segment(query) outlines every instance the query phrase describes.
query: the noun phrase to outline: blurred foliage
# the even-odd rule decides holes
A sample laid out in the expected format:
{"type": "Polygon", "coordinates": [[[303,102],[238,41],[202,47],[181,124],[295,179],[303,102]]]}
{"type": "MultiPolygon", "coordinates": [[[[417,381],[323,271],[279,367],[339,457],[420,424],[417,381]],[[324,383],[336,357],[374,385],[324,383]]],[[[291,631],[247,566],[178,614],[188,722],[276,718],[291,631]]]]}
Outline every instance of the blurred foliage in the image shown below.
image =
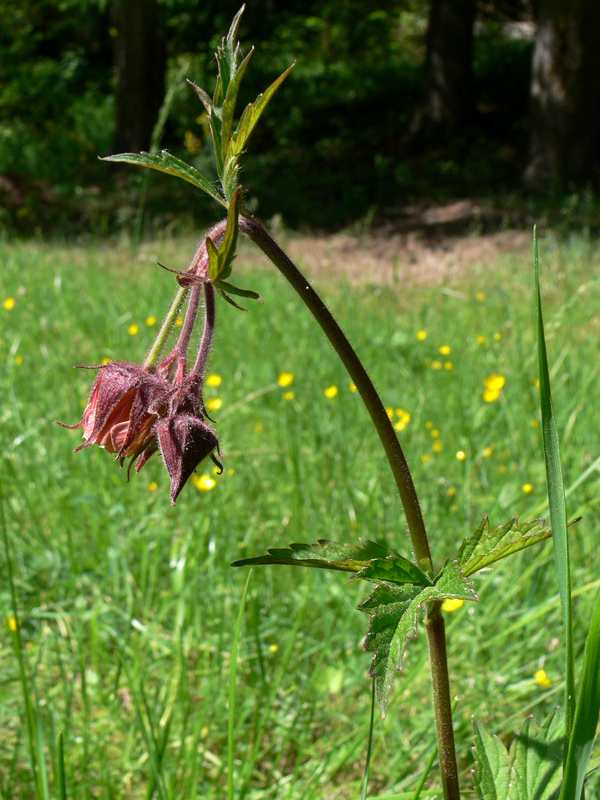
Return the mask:
{"type": "MultiPolygon", "coordinates": [[[[424,196],[434,199],[516,189],[527,145],[527,111],[531,42],[508,37],[499,22],[479,21],[475,59],[479,114],[475,126],[437,152],[421,152],[405,138],[420,89],[428,6],[416,0],[382,0],[375,8],[358,0],[293,0],[280,9],[273,0],[252,0],[243,17],[239,35],[243,47],[257,49],[243,85],[240,109],[295,60],[297,65],[255,133],[242,177],[248,206],[265,220],[278,213],[287,224],[334,228],[424,196]]],[[[96,157],[111,153],[114,124],[111,7],[107,0],[0,0],[0,227],[7,231],[107,232],[138,223],[143,207],[145,225],[185,229],[215,216],[209,201],[164,176],[141,177],[126,169],[100,163],[96,157]]],[[[210,157],[204,134],[206,119],[203,108],[182,78],[186,76],[211,91],[215,80],[214,51],[239,6],[239,0],[158,0],[169,57],[167,88],[174,89],[158,145],[210,173],[210,157]]]]}

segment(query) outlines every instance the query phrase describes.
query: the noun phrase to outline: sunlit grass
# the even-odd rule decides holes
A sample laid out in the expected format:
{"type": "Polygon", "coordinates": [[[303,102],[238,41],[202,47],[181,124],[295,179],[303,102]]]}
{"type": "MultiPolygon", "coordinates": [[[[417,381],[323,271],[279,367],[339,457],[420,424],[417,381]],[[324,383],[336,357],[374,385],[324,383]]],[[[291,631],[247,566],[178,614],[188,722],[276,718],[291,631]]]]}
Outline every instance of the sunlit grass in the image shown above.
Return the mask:
{"type": "MultiPolygon", "coordinates": [[[[142,360],[169,302],[174,280],[153,263],[183,268],[194,246],[155,242],[138,249],[124,245],[63,246],[4,243],[0,256],[0,353],[2,488],[18,603],[20,632],[52,787],[59,730],[64,733],[67,797],[146,798],[154,786],[168,798],[222,798],[226,792],[228,675],[234,627],[246,573],[229,568],[231,561],[295,541],[377,539],[408,555],[409,547],[394,486],[358,394],[290,290],[267,271],[239,268],[239,285],[257,290],[266,300],[245,315],[222,303],[205,398],[220,435],[224,458],[223,475],[204,464],[171,508],[167,472],[157,456],[129,483],[108,454],[94,447],[74,455],[81,433],[53,427],[54,419],[73,424],[80,419],[94,373],[71,367],[111,359],[142,360]]],[[[493,264],[482,264],[447,287],[342,286],[316,279],[375,379],[413,468],[436,561],[441,565],[487,513],[494,524],[546,514],[544,468],[540,439],[531,263],[507,255],[493,264]]],[[[267,568],[252,573],[238,658],[234,761],[235,797],[298,799],[359,796],[369,720],[368,654],[361,652],[366,620],[354,610],[365,591],[335,575],[267,568]]],[[[529,712],[541,716],[562,700],[560,610],[549,543],[517,555],[474,581],[482,602],[456,608],[447,616],[461,768],[468,782],[471,715],[476,714],[490,729],[510,738],[529,712]]],[[[600,313],[599,254],[583,238],[564,243],[548,237],[540,242],[547,341],[567,491],[600,454],[597,428],[600,313]]],[[[423,636],[411,645],[385,721],[376,722],[370,794],[383,796],[415,787],[431,753],[433,728],[423,636]]],[[[0,641],[0,789],[6,798],[32,798],[23,700],[11,637],[16,631],[8,588],[3,582],[0,598],[5,634],[0,641]]],[[[576,649],[581,646],[598,580],[597,556],[599,476],[593,468],[568,496],[569,516],[585,515],[572,535],[576,649]]]]}

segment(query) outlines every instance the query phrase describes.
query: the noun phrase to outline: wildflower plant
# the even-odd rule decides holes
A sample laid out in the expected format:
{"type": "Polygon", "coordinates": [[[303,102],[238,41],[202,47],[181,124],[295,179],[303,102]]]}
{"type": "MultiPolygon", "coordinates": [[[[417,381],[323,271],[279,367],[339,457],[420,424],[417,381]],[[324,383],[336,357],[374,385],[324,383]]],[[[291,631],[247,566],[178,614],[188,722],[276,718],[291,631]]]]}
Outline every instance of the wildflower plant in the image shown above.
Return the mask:
{"type": "MultiPolygon", "coordinates": [[[[243,56],[237,37],[242,7],[216,54],[218,77],[213,97],[192,83],[207,115],[218,178],[217,184],[166,151],[159,154],[118,154],[105,159],[170,173],[205,192],[226,211],[223,219],[204,236],[185,271],[176,273],[179,286],[166,317],[142,365],[115,361],[100,366],[83,418],[72,428],[82,428],[85,441],[78,450],[97,444],[139,471],[153,454],[160,451],[169,472],[173,504],[192,474],[197,487],[208,491],[215,483],[207,474],[193,475],[205,458],[220,456],[219,441],[208,411],[218,411],[218,403],[203,401],[203,387],[220,385],[220,376],[206,374],[214,337],[217,296],[239,308],[238,298],[261,300],[257,293],[231,282],[239,232],[254,242],[289,282],[323,330],[349,374],[352,389],[360,394],[384,449],[405,516],[410,543],[400,544],[400,551],[365,538],[350,544],[327,539],[268,549],[266,554],[234,562],[234,566],[292,566],[348,573],[350,583],[361,580],[373,585],[370,595],[357,607],[369,619],[364,649],[372,654],[370,673],[379,710],[384,715],[409,640],[414,638],[422,615],[429,647],[438,757],[444,799],[456,800],[461,794],[454,736],[444,613],[456,613],[466,601],[479,601],[470,579],[506,557],[553,537],[565,623],[566,665],[565,709],[555,711],[538,727],[529,719],[509,751],[478,722],[474,721],[475,787],[481,800],[560,796],[561,800],[581,797],[600,707],[600,602],[594,611],[577,702],[573,670],[567,518],[545,350],[536,257],[536,278],[542,423],[549,489],[552,529],[538,519],[520,523],[517,517],[492,528],[487,516],[455,553],[445,553],[442,565],[433,558],[416,488],[398,435],[411,421],[407,411],[386,409],[358,355],[318,294],[257,219],[246,212],[239,165],[257,123],[293,65],[244,110],[236,124],[236,100],[253,51],[243,56]],[[175,343],[169,348],[176,321],[185,306],[185,317],[175,343]],[[196,358],[189,356],[195,338],[198,342],[196,358]],[[201,334],[193,335],[202,318],[201,334]]],[[[492,374],[485,380],[485,401],[492,402],[499,397],[506,379],[492,374]]],[[[292,373],[281,372],[277,383],[286,390],[294,382],[292,373]]],[[[322,390],[330,401],[339,393],[334,384],[322,390]]],[[[441,344],[439,353],[447,357],[451,347],[441,344]]],[[[420,330],[415,337],[424,342],[428,332],[420,330]]],[[[460,449],[455,458],[466,461],[467,454],[460,449]]]]}

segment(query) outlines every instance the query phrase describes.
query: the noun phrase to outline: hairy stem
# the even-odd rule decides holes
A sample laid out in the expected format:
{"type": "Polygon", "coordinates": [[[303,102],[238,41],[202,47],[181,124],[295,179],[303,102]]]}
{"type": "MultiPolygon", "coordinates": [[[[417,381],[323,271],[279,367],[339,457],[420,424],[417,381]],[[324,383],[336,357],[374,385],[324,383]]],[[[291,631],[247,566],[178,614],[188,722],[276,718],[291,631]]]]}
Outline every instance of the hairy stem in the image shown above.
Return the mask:
{"type": "Polygon", "coordinates": [[[429,646],[431,674],[438,748],[444,795],[445,800],[460,800],[460,793],[452,718],[452,712],[444,618],[441,612],[441,602],[437,601],[429,605],[425,622],[429,646]]]}
{"type": "MultiPolygon", "coordinates": [[[[388,458],[405,514],[412,546],[418,565],[433,576],[433,564],[425,526],[412,477],[400,443],[381,399],[357,354],[327,307],[299,270],[269,235],[262,225],[251,217],[239,217],[239,229],[253,240],[275,265],[299,295],[320,325],[348,371],[371,417],[388,458]]],[[[441,602],[430,604],[426,623],[428,636],[436,726],[444,795],[445,800],[460,800],[460,795],[452,719],[444,620],[441,611],[441,602]]]]}
{"type": "Polygon", "coordinates": [[[299,270],[281,249],[258,221],[247,217],[239,217],[240,230],[251,238],[276,266],[300,296],[323,330],[347,369],[372,419],[385,451],[395,480],[406,517],[413,550],[419,566],[432,575],[433,571],[432,559],[420,506],[410,471],[400,443],[384,406],[368,374],[352,346],[327,307],[299,270]]]}

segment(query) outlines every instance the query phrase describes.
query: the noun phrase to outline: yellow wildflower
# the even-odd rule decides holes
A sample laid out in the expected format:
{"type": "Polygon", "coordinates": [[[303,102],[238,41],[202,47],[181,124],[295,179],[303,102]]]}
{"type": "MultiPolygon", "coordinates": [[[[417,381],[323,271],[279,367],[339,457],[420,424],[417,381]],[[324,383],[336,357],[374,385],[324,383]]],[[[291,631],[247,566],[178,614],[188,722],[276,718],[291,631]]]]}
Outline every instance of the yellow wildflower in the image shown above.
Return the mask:
{"type": "Polygon", "coordinates": [[[450,354],[451,350],[450,346],[446,345],[442,345],[439,349],[440,354],[445,356],[450,354]]]}
{"type": "Polygon", "coordinates": [[[420,341],[424,341],[427,337],[427,332],[423,330],[419,330],[416,335],[417,340],[420,341]]]}
{"type": "Polygon", "coordinates": [[[494,335],[494,340],[498,341],[501,340],[502,336],[503,335],[499,332],[496,332],[494,335]]]}
{"type": "Polygon", "coordinates": [[[438,370],[442,370],[443,366],[442,362],[438,360],[433,360],[431,363],[432,368],[438,370]]]}
{"type": "Polygon", "coordinates": [[[204,474],[200,476],[194,474],[192,479],[194,484],[198,490],[203,491],[208,491],[214,488],[217,482],[208,475],[204,474]]]}
{"type": "Polygon", "coordinates": [[[528,494],[532,493],[534,486],[530,483],[524,483],[522,487],[522,491],[526,494],[528,494]]]}
{"type": "Polygon", "coordinates": [[[218,410],[222,408],[223,402],[220,398],[212,398],[207,400],[206,405],[209,410],[214,411],[218,410]]]}
{"type": "Polygon", "coordinates": [[[485,296],[484,292],[481,292],[481,291],[476,294],[476,299],[481,302],[482,302],[485,300],[485,296]]]}
{"type": "Polygon", "coordinates": [[[500,374],[491,374],[484,380],[484,384],[486,387],[488,389],[500,391],[504,387],[506,380],[504,376],[500,374]]]}
{"type": "Polygon", "coordinates": [[[15,305],[15,300],[13,297],[9,297],[4,300],[3,305],[4,309],[9,311],[13,309],[15,305]]]}
{"type": "Polygon", "coordinates": [[[134,323],[130,325],[128,329],[128,333],[133,336],[134,335],[136,335],[139,331],[139,326],[134,323]]]}
{"type": "Polygon", "coordinates": [[[15,365],[19,366],[23,363],[24,359],[22,355],[18,354],[20,355],[15,356],[15,357],[14,361],[15,365]]]}
{"type": "Polygon", "coordinates": [[[449,497],[453,497],[455,496],[457,491],[456,487],[452,486],[448,488],[447,492],[447,496],[449,497]]]}
{"type": "Polygon", "coordinates": [[[438,429],[435,429],[431,430],[431,436],[434,438],[436,438],[440,436],[440,432],[438,429]]]}
{"type": "Polygon", "coordinates": [[[275,654],[278,652],[279,648],[277,644],[271,644],[269,647],[269,651],[271,654],[275,654]]]}
{"type": "Polygon", "coordinates": [[[256,433],[262,433],[264,430],[264,425],[261,423],[259,422],[255,424],[254,429],[256,433]]]}
{"type": "Polygon", "coordinates": [[[485,336],[481,335],[479,335],[476,340],[479,345],[480,345],[484,344],[486,340],[485,336]]]}
{"type": "Polygon", "coordinates": [[[423,464],[427,464],[431,459],[431,455],[428,453],[426,453],[421,456],[421,460],[423,464]]]}
{"type": "Polygon", "coordinates": [[[498,399],[500,395],[500,391],[491,389],[485,389],[483,393],[483,399],[487,402],[493,402],[498,399]]]}
{"type": "Polygon", "coordinates": [[[354,382],[351,382],[349,387],[351,392],[356,392],[357,390],[357,388],[354,382]]]}
{"type": "Polygon", "coordinates": [[[293,400],[295,396],[295,395],[294,391],[288,391],[283,394],[283,396],[284,400],[289,401],[293,400]]]}
{"type": "Polygon", "coordinates": [[[391,407],[386,407],[386,412],[388,416],[389,419],[392,420],[394,415],[394,409],[391,407]]]}
{"type": "Polygon", "coordinates": [[[430,429],[434,427],[434,423],[432,421],[428,421],[425,423],[425,427],[428,429],[430,429]]]}
{"type": "Polygon", "coordinates": [[[442,610],[448,612],[452,612],[457,610],[461,608],[464,603],[464,599],[445,599],[442,605],[442,610]]]}
{"type": "Polygon", "coordinates": [[[466,458],[466,454],[464,451],[460,450],[456,452],[456,458],[460,461],[464,461],[466,458]]]}
{"type": "Polygon", "coordinates": [[[8,617],[8,624],[9,630],[13,633],[17,631],[17,626],[18,628],[16,617],[12,614],[11,613],[8,617]]]}
{"type": "Polygon", "coordinates": [[[410,421],[411,417],[410,413],[405,411],[402,409],[396,409],[396,413],[399,419],[395,424],[394,427],[398,432],[404,430],[410,421]]]}
{"type": "Polygon", "coordinates": [[[148,316],[146,320],[146,326],[151,327],[155,325],[157,320],[155,316],[148,316]]]}
{"type": "Polygon", "coordinates": [[[149,492],[153,492],[157,490],[158,486],[158,483],[155,481],[153,481],[149,483],[147,488],[149,492]]]}
{"type": "Polygon", "coordinates": [[[212,387],[217,387],[221,385],[222,381],[222,377],[217,374],[212,374],[207,377],[206,381],[206,385],[212,387]]]}
{"type": "Polygon", "coordinates": [[[543,669],[539,669],[541,670],[537,670],[534,676],[534,679],[537,684],[543,688],[550,688],[552,684],[550,680],[547,675],[546,671],[543,669]]]}
{"type": "Polygon", "coordinates": [[[282,372],[279,376],[277,382],[280,387],[284,388],[288,387],[292,384],[294,377],[292,373],[286,372],[282,372]]]}
{"type": "Polygon", "coordinates": [[[441,452],[443,448],[442,441],[439,439],[435,439],[432,445],[432,448],[435,453],[439,453],[441,452]]]}
{"type": "Polygon", "coordinates": [[[483,452],[483,456],[486,458],[490,457],[491,456],[493,451],[492,447],[491,447],[487,446],[489,447],[484,448],[483,452]]]}
{"type": "Polygon", "coordinates": [[[446,369],[447,371],[451,371],[449,370],[453,369],[453,362],[449,361],[448,361],[444,363],[444,369],[446,369]]]}
{"type": "Polygon", "coordinates": [[[332,399],[336,397],[339,391],[337,386],[333,385],[325,389],[324,392],[325,396],[329,399],[332,399]]]}

